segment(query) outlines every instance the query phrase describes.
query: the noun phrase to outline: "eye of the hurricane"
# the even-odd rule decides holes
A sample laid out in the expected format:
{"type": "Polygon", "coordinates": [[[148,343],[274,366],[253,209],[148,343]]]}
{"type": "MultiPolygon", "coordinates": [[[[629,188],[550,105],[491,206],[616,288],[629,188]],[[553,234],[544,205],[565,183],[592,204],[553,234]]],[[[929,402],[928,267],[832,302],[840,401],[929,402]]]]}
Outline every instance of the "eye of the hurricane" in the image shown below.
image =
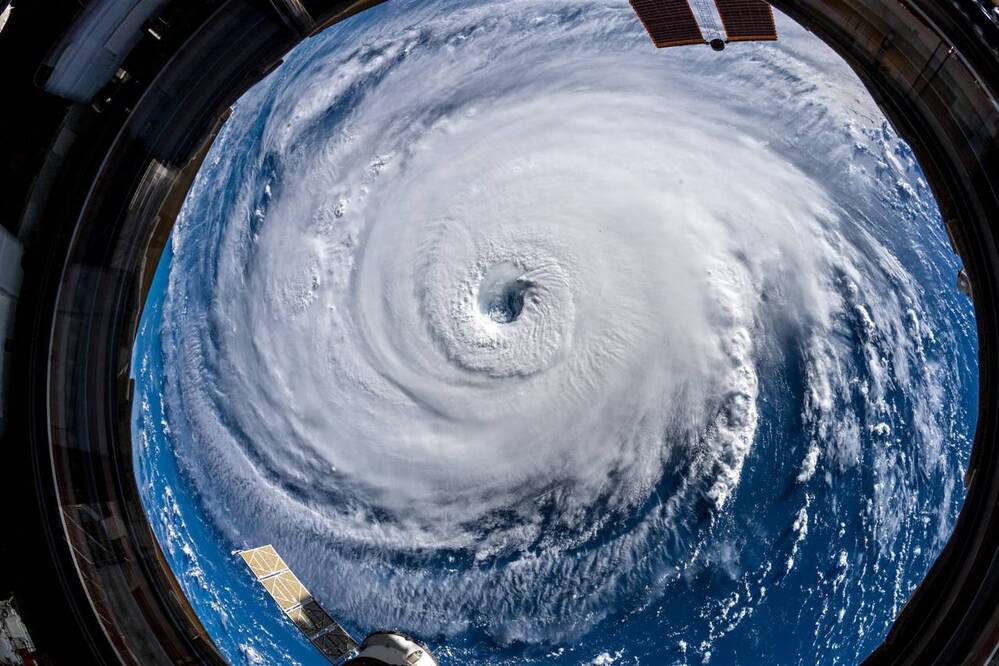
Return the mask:
{"type": "Polygon", "coordinates": [[[532,283],[527,279],[522,269],[511,264],[501,264],[486,273],[479,288],[479,309],[483,315],[500,324],[507,324],[512,323],[518,319],[523,311],[525,299],[532,287],[532,283]]]}

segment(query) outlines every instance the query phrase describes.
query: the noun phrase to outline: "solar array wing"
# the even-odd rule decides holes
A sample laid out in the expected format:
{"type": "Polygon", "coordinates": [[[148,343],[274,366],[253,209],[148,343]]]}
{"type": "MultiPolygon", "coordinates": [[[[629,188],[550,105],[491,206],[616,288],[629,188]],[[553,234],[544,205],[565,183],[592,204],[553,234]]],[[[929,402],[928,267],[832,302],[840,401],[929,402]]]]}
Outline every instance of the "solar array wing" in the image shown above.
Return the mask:
{"type": "Polygon", "coordinates": [[[728,41],[771,41],[777,39],[777,34],[772,7],[763,0],[715,0],[719,15],[726,33],[728,41]]]}
{"type": "Polygon", "coordinates": [[[286,570],[272,575],[259,581],[276,601],[284,612],[300,606],[311,598],[309,592],[291,570],[286,570]]]}
{"type": "Polygon", "coordinates": [[[305,603],[287,612],[290,619],[307,635],[313,635],[319,633],[332,626],[332,619],[314,600],[310,600],[305,603]]]}
{"type": "Polygon", "coordinates": [[[355,651],[358,645],[347,632],[320,606],[271,545],[266,545],[257,548],[241,551],[240,555],[257,580],[265,589],[294,624],[331,663],[338,663],[355,651]]]}
{"type": "Polygon", "coordinates": [[[687,0],[629,0],[632,6],[656,47],[660,48],[694,44],[704,44],[705,40],[695,16],[687,0]]]}
{"type": "Polygon", "coordinates": [[[271,545],[266,545],[260,547],[240,552],[240,554],[255,577],[259,580],[289,568],[271,545]]]}
{"type": "Polygon", "coordinates": [[[336,625],[335,629],[323,634],[318,635],[311,639],[312,644],[325,656],[332,662],[336,663],[351,653],[356,649],[357,645],[353,640],[343,629],[336,625]]]}

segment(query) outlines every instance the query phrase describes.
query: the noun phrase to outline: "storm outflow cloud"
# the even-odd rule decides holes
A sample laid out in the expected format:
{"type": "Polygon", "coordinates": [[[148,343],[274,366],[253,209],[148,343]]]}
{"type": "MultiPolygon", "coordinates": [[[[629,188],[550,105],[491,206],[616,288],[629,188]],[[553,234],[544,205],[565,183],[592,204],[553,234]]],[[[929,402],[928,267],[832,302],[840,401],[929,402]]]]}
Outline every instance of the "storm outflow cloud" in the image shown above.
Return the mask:
{"type": "MultiPolygon", "coordinates": [[[[782,20],[780,43],[655,51],[626,4],[572,1],[435,6],[399,3],[311,39],[239,103],[209,154],[176,226],[163,330],[165,420],[185,475],[219,532],[236,547],[273,542],[333,613],[365,626],[399,626],[427,636],[453,636],[477,627],[495,642],[554,643],[583,636],[605,618],[654,602],[672,582],[720,558],[717,541],[743,485],[772,486],[805,498],[785,525],[764,525],[775,534],[790,532],[748,581],[792,568],[814,508],[848,470],[865,464],[878,479],[860,490],[869,504],[863,530],[892,549],[918,513],[949,525],[956,505],[931,506],[919,483],[954,484],[961,466],[949,453],[957,365],[933,345],[954,343],[955,333],[926,309],[925,274],[947,250],[941,230],[921,232],[928,257],[900,253],[899,229],[938,224],[932,198],[915,165],[848,69],[806,33],[782,20]],[[889,435],[895,427],[909,433],[905,450],[889,435]],[[774,450],[794,457],[793,465],[777,465],[774,450]],[[747,479],[747,460],[757,455],[759,470],[747,479]]],[[[885,588],[889,606],[905,593],[885,588]]]]}

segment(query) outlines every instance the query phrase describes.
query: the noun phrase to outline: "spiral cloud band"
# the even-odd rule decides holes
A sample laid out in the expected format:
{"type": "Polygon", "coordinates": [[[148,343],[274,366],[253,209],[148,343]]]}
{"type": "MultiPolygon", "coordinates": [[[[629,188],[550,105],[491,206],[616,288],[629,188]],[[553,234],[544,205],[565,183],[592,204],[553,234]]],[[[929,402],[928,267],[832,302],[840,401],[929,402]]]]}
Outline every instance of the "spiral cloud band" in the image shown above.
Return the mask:
{"type": "MultiPolygon", "coordinates": [[[[974,380],[946,350],[973,335],[966,303],[926,291],[931,278],[952,286],[955,269],[930,195],[914,161],[843,63],[799,28],[781,19],[781,43],[655,51],[625,3],[511,1],[482,4],[389,4],[308,41],[239,102],[216,142],[176,224],[162,329],[164,424],[182,471],[220,536],[237,548],[273,542],[334,615],[362,627],[391,626],[457,641],[474,629],[496,645],[552,645],[579,639],[605,621],[653,604],[701,568],[731,566],[723,545],[747,542],[754,513],[735,501],[767,488],[793,505],[782,524],[756,526],[765,551],[759,564],[738,563],[731,575],[746,582],[738,606],[762,604],[770,578],[788,575],[819,511],[861,517],[871,564],[908,572],[869,598],[888,602],[876,629],[882,632],[920,566],[916,544],[938,550],[959,505],[961,405],[945,388],[974,380]]],[[[705,656],[724,630],[720,621],[690,648],[705,656]]],[[[840,535],[829,548],[849,562],[860,545],[840,535]]]]}

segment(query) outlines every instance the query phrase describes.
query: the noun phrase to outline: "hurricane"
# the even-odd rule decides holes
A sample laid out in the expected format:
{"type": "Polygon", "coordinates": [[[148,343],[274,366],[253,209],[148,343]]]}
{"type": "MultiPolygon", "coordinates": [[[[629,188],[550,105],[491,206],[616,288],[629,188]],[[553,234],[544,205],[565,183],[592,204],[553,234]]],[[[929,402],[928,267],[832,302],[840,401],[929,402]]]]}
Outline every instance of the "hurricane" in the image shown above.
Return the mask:
{"type": "MultiPolygon", "coordinates": [[[[875,646],[948,537],[960,506],[977,396],[971,301],[954,287],[959,266],[918,163],[844,62],[812,35],[780,15],[778,43],[654,50],[626,2],[575,0],[421,3],[393,0],[307,40],[239,101],[211,147],[172,232],[157,326],[142,329],[153,352],[137,353],[137,453],[147,510],[189,596],[211,584],[168,497],[193,496],[188,518],[229,549],[273,543],[325,607],[347,627],[400,627],[426,638],[446,663],[678,663],[769,656],[778,662],[857,661],[875,646]],[[155,458],[172,455],[177,477],[156,482],[155,458]]],[[[239,633],[222,593],[198,610],[225,616],[221,632],[239,633]]],[[[253,663],[259,646],[226,652],[231,661],[253,663]]]]}

